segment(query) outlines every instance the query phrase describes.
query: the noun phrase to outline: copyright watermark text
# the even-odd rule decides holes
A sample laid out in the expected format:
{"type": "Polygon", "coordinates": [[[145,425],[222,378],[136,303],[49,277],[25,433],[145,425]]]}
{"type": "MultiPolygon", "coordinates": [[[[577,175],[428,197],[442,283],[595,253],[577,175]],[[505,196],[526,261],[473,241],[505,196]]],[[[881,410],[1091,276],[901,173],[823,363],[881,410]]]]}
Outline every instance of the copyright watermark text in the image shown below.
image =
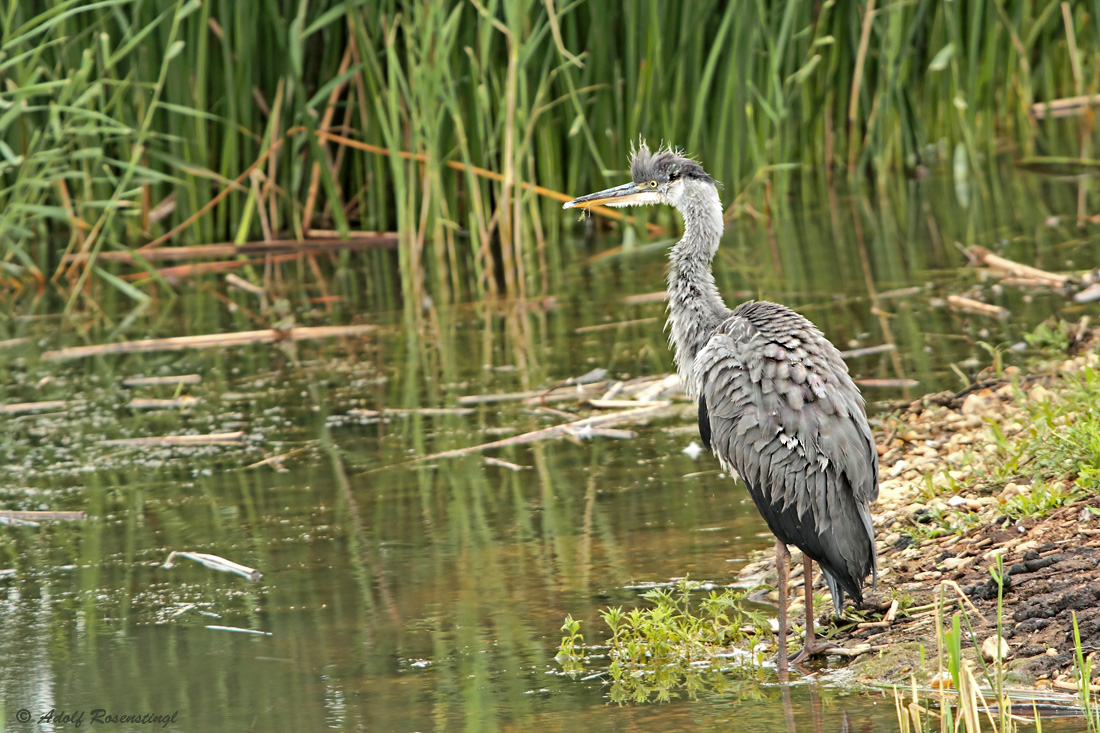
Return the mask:
{"type": "Polygon", "coordinates": [[[71,726],[78,729],[86,723],[90,726],[101,724],[118,725],[122,724],[159,726],[163,728],[178,722],[178,710],[168,713],[121,713],[101,708],[88,710],[77,710],[71,711],[52,709],[36,718],[28,709],[19,709],[16,714],[17,721],[24,723],[35,721],[39,724],[51,724],[57,727],[71,726]]]}

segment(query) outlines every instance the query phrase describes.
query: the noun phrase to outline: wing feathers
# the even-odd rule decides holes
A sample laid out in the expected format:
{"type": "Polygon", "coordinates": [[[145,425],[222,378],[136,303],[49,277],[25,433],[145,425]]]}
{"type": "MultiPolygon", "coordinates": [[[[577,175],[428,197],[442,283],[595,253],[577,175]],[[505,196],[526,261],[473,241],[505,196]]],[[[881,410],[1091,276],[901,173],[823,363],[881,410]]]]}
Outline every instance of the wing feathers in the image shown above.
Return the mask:
{"type": "Polygon", "coordinates": [[[863,580],[876,566],[869,502],[877,498],[877,453],[863,409],[863,401],[838,352],[808,320],[781,306],[768,303],[747,303],[739,307],[718,329],[693,362],[700,403],[700,430],[706,444],[741,476],[771,529],[781,541],[797,546],[822,565],[832,585],[861,601],[863,580]]]}

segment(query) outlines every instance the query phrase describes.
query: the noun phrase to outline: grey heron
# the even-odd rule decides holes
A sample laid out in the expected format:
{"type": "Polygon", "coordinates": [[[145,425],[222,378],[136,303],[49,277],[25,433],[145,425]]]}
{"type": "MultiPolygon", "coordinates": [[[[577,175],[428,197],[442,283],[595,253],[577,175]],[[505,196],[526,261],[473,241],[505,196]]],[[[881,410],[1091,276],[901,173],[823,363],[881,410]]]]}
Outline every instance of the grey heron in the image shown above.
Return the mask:
{"type": "Polygon", "coordinates": [[[684,235],[671,249],[667,286],[669,299],[667,328],[682,386],[697,401],[700,436],[725,469],[738,474],[776,539],[779,604],[779,672],[787,673],[787,589],[790,566],[789,544],[803,551],[807,641],[793,664],[822,650],[815,641],[812,581],[812,561],[820,564],[838,616],[846,594],[861,604],[866,576],[878,572],[870,505],[878,496],[878,454],[865,413],[864,402],[838,350],[808,319],[779,304],[749,301],[730,311],[718,293],[711,267],[725,225],[716,181],[694,160],[668,148],[652,153],[643,141],[631,156],[631,182],[570,200],[562,208],[664,204],[677,208],[684,222],[684,235]]]}

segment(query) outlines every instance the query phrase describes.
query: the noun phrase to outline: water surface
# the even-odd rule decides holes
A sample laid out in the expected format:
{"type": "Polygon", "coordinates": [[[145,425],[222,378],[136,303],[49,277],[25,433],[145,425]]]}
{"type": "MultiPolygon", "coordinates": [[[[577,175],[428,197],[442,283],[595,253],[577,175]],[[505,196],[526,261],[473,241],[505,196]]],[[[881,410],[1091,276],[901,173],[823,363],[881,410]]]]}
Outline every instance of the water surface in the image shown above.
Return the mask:
{"type": "MultiPolygon", "coordinates": [[[[352,344],[300,344],[295,354],[261,346],[214,352],[113,357],[54,366],[38,363],[38,350],[77,342],[44,320],[3,320],[0,339],[31,335],[31,343],[0,350],[1,401],[68,400],[63,414],[3,416],[0,507],[88,511],[84,522],[1,528],[0,616],[0,684],[7,730],[65,730],[64,724],[22,724],[17,714],[105,709],[118,714],[179,712],[175,730],[729,730],[732,721],[752,721],[753,731],[789,728],[780,686],[731,678],[725,688],[659,705],[610,706],[602,681],[563,679],[553,659],[566,613],[582,620],[589,638],[599,638],[599,608],[637,603],[632,585],[684,576],[724,583],[753,552],[773,544],[741,486],[721,475],[710,456],[693,460],[682,451],[695,437],[688,419],[641,426],[632,440],[556,441],[494,451],[491,455],[523,467],[519,472],[472,457],[408,464],[411,459],[557,423],[564,417],[521,402],[482,405],[472,414],[363,419],[351,409],[455,407],[460,396],[547,387],[598,367],[618,379],[670,371],[661,303],[623,301],[662,288],[663,247],[641,247],[604,257],[620,240],[576,241],[575,261],[550,301],[494,306],[428,306],[415,328],[395,312],[369,314],[382,328],[376,337],[352,344]],[[191,412],[131,410],[132,396],[171,397],[173,390],[121,387],[128,375],[200,373],[191,412]],[[244,430],[243,445],[185,449],[104,446],[101,439],[244,430]],[[255,583],[184,561],[161,567],[172,549],[218,554],[263,572],[255,583]],[[262,636],[208,627],[238,627],[262,636]]],[[[777,300],[802,309],[843,349],[893,343],[898,351],[851,361],[857,379],[915,379],[916,387],[866,390],[873,409],[932,390],[957,389],[1002,349],[1010,362],[1024,334],[1066,305],[1060,296],[993,289],[964,268],[953,242],[978,243],[1055,271],[1089,259],[1089,243],[1052,217],[1073,203],[1073,192],[1007,171],[978,211],[958,208],[949,181],[904,184],[894,199],[824,201],[770,227],[748,219],[730,231],[716,264],[723,292],[777,300]],[[941,298],[971,289],[1012,311],[1005,322],[952,313],[941,298]]],[[[893,703],[875,692],[859,692],[827,682],[791,688],[790,715],[797,730],[895,730],[893,703]]],[[[194,304],[199,292],[179,304],[181,319],[157,322],[163,333],[201,332],[234,323],[194,304]]]]}

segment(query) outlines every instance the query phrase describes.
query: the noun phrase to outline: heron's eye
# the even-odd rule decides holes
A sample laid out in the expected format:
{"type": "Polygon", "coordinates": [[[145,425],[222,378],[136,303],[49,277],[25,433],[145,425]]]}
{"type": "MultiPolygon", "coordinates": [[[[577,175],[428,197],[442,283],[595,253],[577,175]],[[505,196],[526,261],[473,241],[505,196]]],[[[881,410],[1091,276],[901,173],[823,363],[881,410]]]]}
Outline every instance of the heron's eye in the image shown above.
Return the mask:
{"type": "Polygon", "coordinates": [[[658,184],[656,180],[651,180],[648,184],[650,188],[655,188],[659,185],[658,184]]]}

